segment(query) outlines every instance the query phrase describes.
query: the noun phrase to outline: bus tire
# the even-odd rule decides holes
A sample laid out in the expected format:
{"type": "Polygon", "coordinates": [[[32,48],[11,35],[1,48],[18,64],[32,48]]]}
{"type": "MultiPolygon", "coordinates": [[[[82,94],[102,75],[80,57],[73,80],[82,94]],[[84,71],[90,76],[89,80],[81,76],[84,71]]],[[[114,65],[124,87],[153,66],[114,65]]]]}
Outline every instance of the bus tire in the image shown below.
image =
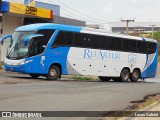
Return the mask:
{"type": "Polygon", "coordinates": [[[99,76],[99,79],[104,82],[110,81],[112,79],[109,77],[103,77],[99,76]]]}
{"type": "Polygon", "coordinates": [[[29,74],[31,77],[35,79],[39,77],[41,75],[37,74],[29,74]]]}
{"type": "Polygon", "coordinates": [[[134,69],[131,75],[130,80],[133,82],[137,82],[140,77],[140,73],[139,70],[135,69],[135,71],[134,69]]]}
{"type": "Polygon", "coordinates": [[[53,65],[54,66],[51,66],[49,70],[47,75],[46,76],[47,80],[57,80],[60,76],[60,71],[58,67],[53,65]]]}
{"type": "Polygon", "coordinates": [[[121,82],[127,82],[128,81],[130,77],[130,73],[128,69],[123,69],[121,72],[120,76],[121,82]]]}

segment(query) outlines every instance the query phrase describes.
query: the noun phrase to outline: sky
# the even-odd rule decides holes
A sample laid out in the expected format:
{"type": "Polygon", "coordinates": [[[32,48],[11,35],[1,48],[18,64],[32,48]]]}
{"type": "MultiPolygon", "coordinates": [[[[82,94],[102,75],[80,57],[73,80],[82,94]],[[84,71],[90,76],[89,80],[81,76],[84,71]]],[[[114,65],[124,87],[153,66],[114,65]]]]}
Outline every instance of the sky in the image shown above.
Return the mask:
{"type": "MultiPolygon", "coordinates": [[[[78,19],[87,21],[89,23],[94,23],[107,24],[110,22],[120,22],[121,19],[133,19],[137,22],[160,22],[160,13],[159,15],[160,7],[160,0],[36,0],[39,1],[46,2],[54,4],[57,4],[61,6],[61,16],[78,19]]],[[[23,0],[11,0],[9,1],[14,1],[23,2],[23,0]]]]}

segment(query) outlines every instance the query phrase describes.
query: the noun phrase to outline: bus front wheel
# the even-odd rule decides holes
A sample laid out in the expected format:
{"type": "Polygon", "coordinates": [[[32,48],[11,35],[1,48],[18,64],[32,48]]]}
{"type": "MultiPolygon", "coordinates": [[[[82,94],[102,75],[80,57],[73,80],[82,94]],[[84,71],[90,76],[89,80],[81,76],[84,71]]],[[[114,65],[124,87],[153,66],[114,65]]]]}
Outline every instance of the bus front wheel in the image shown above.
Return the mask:
{"type": "Polygon", "coordinates": [[[57,80],[58,79],[60,75],[60,71],[58,67],[53,65],[54,66],[51,66],[49,70],[47,75],[46,76],[47,80],[57,80]]]}
{"type": "Polygon", "coordinates": [[[137,82],[140,77],[140,73],[139,70],[135,69],[135,71],[134,69],[131,75],[131,78],[130,78],[132,82],[137,82]]]}
{"type": "Polygon", "coordinates": [[[123,69],[121,72],[120,77],[122,82],[127,82],[128,81],[130,77],[130,73],[128,69],[123,69]]]}
{"type": "Polygon", "coordinates": [[[104,82],[110,81],[112,79],[109,77],[103,77],[99,76],[99,79],[104,82]]]}

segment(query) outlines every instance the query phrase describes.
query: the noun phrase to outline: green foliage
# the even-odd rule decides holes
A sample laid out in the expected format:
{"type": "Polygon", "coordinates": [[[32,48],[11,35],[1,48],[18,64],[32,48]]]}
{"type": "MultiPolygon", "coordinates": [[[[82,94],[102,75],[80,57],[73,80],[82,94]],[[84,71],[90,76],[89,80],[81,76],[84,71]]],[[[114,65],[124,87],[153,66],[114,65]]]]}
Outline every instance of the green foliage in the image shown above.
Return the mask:
{"type": "Polygon", "coordinates": [[[154,39],[160,42],[160,31],[156,31],[158,32],[154,32],[154,39]]]}
{"type": "Polygon", "coordinates": [[[158,32],[154,32],[154,39],[158,41],[158,51],[160,56],[160,31],[156,31],[158,32]]]}
{"type": "Polygon", "coordinates": [[[90,77],[83,77],[77,76],[73,76],[72,79],[77,80],[85,81],[86,80],[94,80],[94,78],[90,77]]]}

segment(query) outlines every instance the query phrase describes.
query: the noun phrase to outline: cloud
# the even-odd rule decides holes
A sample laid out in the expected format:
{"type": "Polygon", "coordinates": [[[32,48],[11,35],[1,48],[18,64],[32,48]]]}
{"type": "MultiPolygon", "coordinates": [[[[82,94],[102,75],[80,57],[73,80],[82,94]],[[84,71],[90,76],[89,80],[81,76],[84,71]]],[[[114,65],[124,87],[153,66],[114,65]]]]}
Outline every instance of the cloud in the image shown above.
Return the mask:
{"type": "Polygon", "coordinates": [[[136,0],[130,0],[134,3],[138,1],[136,0]]]}

